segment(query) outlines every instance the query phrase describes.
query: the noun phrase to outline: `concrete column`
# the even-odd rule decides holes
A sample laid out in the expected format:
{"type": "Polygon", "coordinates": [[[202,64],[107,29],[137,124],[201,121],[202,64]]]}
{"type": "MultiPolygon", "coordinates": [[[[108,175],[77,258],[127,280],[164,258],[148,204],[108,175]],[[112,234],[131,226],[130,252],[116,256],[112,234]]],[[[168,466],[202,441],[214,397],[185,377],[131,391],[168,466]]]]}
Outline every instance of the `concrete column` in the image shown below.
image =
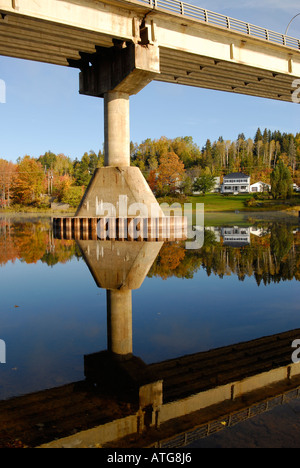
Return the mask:
{"type": "Polygon", "coordinates": [[[122,291],[118,290],[107,290],[107,319],[108,341],[108,350],[117,357],[124,358],[132,357],[132,294],[131,290],[126,290],[122,291]]]}
{"type": "Polygon", "coordinates": [[[119,167],[130,166],[130,131],[129,108],[129,94],[115,91],[109,91],[104,94],[104,117],[105,139],[105,166],[119,167]]]}

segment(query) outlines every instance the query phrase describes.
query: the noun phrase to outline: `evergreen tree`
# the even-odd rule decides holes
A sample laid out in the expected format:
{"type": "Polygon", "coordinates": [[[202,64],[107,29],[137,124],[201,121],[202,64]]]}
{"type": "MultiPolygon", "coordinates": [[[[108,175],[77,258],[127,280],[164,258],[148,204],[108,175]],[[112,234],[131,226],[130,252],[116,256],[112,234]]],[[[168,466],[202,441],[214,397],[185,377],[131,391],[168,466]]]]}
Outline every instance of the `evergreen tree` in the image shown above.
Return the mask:
{"type": "Polygon", "coordinates": [[[293,190],[292,183],[293,183],[290,171],[283,161],[279,159],[279,161],[271,174],[271,193],[274,199],[278,199],[280,198],[284,199],[292,197],[293,190]]]}
{"type": "Polygon", "coordinates": [[[255,136],[254,141],[254,143],[256,143],[261,140],[263,140],[263,136],[259,127],[258,129],[255,136]]]}

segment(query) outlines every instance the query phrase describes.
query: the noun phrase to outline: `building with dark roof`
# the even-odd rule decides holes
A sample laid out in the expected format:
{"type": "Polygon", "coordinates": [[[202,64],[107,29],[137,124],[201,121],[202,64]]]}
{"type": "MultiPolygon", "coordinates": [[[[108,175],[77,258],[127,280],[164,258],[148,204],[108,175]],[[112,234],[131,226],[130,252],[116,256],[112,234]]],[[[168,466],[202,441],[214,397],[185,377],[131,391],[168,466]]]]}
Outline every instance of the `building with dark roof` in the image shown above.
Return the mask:
{"type": "Polygon", "coordinates": [[[249,193],[250,191],[250,176],[243,173],[240,173],[236,172],[238,173],[233,173],[226,175],[223,179],[223,183],[221,187],[221,193],[224,194],[232,194],[249,193]]]}

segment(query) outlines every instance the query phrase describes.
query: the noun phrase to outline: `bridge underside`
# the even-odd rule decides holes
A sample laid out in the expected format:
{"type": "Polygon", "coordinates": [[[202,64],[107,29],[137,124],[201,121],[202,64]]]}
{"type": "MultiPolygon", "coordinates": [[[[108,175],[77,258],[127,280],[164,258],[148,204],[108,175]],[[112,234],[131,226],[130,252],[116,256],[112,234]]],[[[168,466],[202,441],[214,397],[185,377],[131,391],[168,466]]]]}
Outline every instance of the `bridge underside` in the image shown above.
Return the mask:
{"type": "Polygon", "coordinates": [[[69,66],[68,59],[80,60],[80,52],[92,54],[97,52],[95,46],[108,47],[112,47],[113,43],[112,38],[98,32],[88,31],[61,24],[56,24],[34,18],[26,17],[14,14],[8,14],[3,20],[0,16],[0,55],[53,64],[64,66],[69,66]]]}
{"type": "Polygon", "coordinates": [[[295,89],[291,87],[295,77],[287,76],[282,74],[221,60],[216,60],[206,57],[192,54],[180,51],[168,50],[164,48],[160,48],[160,69],[161,73],[155,80],[166,82],[208,89],[248,95],[271,99],[291,102],[291,96],[295,89]]]}
{"type": "MultiPolygon", "coordinates": [[[[160,74],[156,75],[154,80],[209,89],[248,95],[290,102],[292,94],[295,90],[292,86],[293,81],[299,78],[291,73],[281,73],[240,63],[230,60],[221,60],[183,50],[178,50],[158,44],[159,50],[160,74]]],[[[87,62],[95,57],[99,49],[114,47],[115,41],[120,39],[98,32],[44,20],[15,13],[4,14],[0,14],[0,55],[42,62],[64,66],[82,66],[83,60],[87,62]]]]}

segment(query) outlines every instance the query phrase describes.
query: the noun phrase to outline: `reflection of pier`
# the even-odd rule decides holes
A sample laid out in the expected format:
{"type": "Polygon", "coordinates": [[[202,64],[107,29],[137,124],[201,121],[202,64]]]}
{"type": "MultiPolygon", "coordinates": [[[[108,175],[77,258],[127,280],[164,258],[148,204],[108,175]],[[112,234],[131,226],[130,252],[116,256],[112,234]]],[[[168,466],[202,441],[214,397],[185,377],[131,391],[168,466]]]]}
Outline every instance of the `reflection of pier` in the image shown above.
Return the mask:
{"type": "Polygon", "coordinates": [[[107,350],[84,357],[85,380],[0,402],[0,423],[2,441],[19,439],[29,446],[56,447],[86,447],[93,446],[140,447],[160,444],[164,446],[180,446],[198,437],[202,437],[283,402],[285,392],[297,398],[300,385],[300,366],[291,362],[292,341],[300,336],[300,330],[293,331],[153,364],[147,365],[139,358],[133,355],[132,340],[132,290],[139,288],[160,250],[162,242],[136,242],[78,240],[78,244],[88,267],[98,286],[107,289],[107,321],[108,343],[107,350]]]}
{"type": "Polygon", "coordinates": [[[2,440],[19,439],[29,445],[41,445],[47,447],[85,447],[103,445],[119,447],[168,446],[181,446],[261,413],[300,396],[299,364],[291,364],[291,342],[300,335],[300,329],[223,348],[146,366],[140,359],[115,360],[109,352],[101,352],[85,357],[85,368],[86,380],[1,402],[1,424],[2,440]]]}

